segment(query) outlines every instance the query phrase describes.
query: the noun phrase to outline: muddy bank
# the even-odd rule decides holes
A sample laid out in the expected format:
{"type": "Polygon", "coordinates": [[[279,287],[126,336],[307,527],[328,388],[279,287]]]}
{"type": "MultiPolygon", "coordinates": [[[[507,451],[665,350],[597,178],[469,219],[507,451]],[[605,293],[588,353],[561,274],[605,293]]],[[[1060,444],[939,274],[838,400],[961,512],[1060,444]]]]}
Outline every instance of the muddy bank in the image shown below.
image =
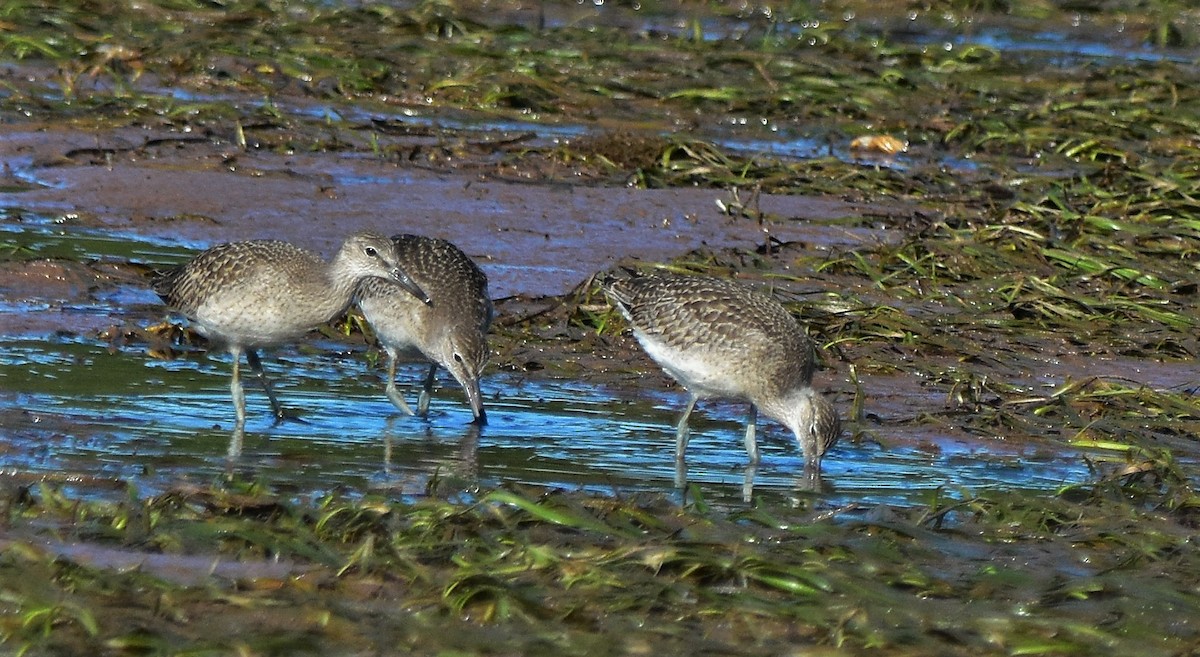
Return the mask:
{"type": "Polygon", "coordinates": [[[24,189],[0,194],[0,203],[14,211],[36,213],[199,248],[223,241],[263,238],[285,239],[329,254],[349,232],[368,228],[389,234],[411,232],[451,239],[482,264],[490,278],[493,297],[559,295],[593,274],[627,258],[661,263],[700,247],[753,249],[770,238],[809,245],[814,249],[848,247],[867,237],[869,231],[812,225],[808,220],[905,211],[903,207],[847,202],[832,198],[760,194],[755,209],[773,219],[764,224],[722,212],[717,201],[728,202],[731,194],[713,189],[637,189],[619,186],[583,186],[554,181],[520,181],[480,162],[463,162],[451,167],[423,168],[356,154],[285,154],[241,149],[217,139],[196,139],[170,132],[126,131],[93,135],[10,127],[0,140],[0,151],[13,179],[26,183],[24,189]]]}

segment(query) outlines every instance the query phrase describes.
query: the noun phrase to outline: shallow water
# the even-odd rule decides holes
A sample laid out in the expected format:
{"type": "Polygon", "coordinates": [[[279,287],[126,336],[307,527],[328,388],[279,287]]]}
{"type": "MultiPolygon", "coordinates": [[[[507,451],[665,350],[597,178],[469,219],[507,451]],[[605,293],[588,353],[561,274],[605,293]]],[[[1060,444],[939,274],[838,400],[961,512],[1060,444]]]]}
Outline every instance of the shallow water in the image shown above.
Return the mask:
{"type": "MultiPolygon", "coordinates": [[[[361,349],[330,341],[271,351],[263,358],[282,404],[303,418],[273,426],[266,398],[251,375],[246,378],[248,420],[242,458],[227,461],[233,415],[228,386],[230,365],[228,354],[195,352],[170,361],[151,358],[140,344],[112,347],[88,332],[49,331],[0,336],[0,395],[4,402],[0,471],[26,482],[46,477],[74,484],[83,494],[118,495],[128,481],[146,495],[186,482],[210,482],[233,469],[299,495],[376,490],[415,495],[519,482],[607,493],[675,491],[674,424],[687,398],[680,389],[663,389],[657,378],[644,389],[613,388],[491,371],[483,382],[490,424],[477,432],[457,385],[442,371],[427,420],[400,415],[383,394],[383,370],[369,367],[361,349]]],[[[1079,453],[1056,446],[1019,445],[939,435],[927,426],[888,426],[869,420],[853,428],[882,440],[856,440],[848,434],[824,461],[823,499],[829,504],[864,503],[913,504],[941,488],[949,495],[971,488],[1054,489],[1089,477],[1079,453]]],[[[132,261],[161,265],[182,261],[190,248],[139,235],[25,216],[20,224],[3,225],[0,236],[20,252],[77,262],[132,261]]],[[[686,476],[708,499],[735,502],[749,494],[745,453],[741,441],[744,405],[708,401],[693,415],[686,476]]],[[[0,308],[0,328],[17,315],[56,314],[46,326],[83,321],[148,324],[166,315],[154,294],[138,279],[89,288],[85,300],[55,301],[53,293],[9,298],[0,308]]],[[[800,453],[791,435],[779,425],[760,418],[759,431],[763,460],[750,479],[753,495],[781,501],[805,494],[800,453]]],[[[414,363],[403,367],[398,380],[413,402],[426,365],[414,363]]],[[[939,405],[941,401],[922,396],[887,401],[910,409],[939,405]]]]}
{"type": "MultiPolygon", "coordinates": [[[[614,493],[674,491],[673,424],[685,399],[675,390],[614,391],[574,382],[521,379],[505,372],[488,375],[482,386],[488,401],[489,424],[479,432],[468,423],[470,415],[453,380],[442,378],[427,419],[399,415],[383,395],[381,371],[368,369],[361,354],[284,349],[265,360],[284,407],[301,413],[302,420],[274,426],[265,397],[254,382],[246,382],[249,416],[243,456],[231,467],[299,495],[378,489],[418,496],[435,485],[463,491],[513,482],[614,493]]],[[[104,346],[83,338],[5,341],[0,357],[0,373],[8,411],[3,430],[4,471],[33,479],[44,476],[70,482],[92,482],[82,493],[108,494],[129,482],[147,495],[187,481],[203,483],[225,475],[230,467],[226,457],[233,411],[228,392],[229,358],[198,353],[170,361],[154,360],[132,349],[112,353],[104,346]]],[[[1087,478],[1077,454],[962,443],[927,435],[894,435],[890,447],[845,439],[824,462],[828,503],[916,503],[935,490],[986,487],[1051,489],[1087,478]]],[[[698,483],[707,499],[741,500],[746,474],[741,438],[742,406],[710,402],[693,416],[693,436],[688,451],[688,483],[698,483]]],[[[777,424],[760,422],[763,460],[753,478],[754,495],[782,499],[800,494],[801,456],[789,434],[777,424]]],[[[416,363],[403,368],[399,379],[412,398],[425,366],[416,363]]]]}

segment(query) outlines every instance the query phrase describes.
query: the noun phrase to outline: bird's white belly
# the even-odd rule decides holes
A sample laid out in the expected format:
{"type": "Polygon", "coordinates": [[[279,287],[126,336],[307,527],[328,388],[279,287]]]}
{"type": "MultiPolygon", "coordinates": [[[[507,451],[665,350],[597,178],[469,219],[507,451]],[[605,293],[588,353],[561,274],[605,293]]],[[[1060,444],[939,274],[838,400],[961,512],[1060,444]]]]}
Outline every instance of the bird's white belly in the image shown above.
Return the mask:
{"type": "Polygon", "coordinates": [[[248,347],[269,346],[292,340],[302,335],[312,328],[328,320],[323,309],[310,310],[283,300],[275,300],[238,298],[234,299],[224,298],[205,305],[196,311],[194,319],[201,333],[213,336],[224,336],[228,341],[238,343],[248,347]]]}
{"type": "Polygon", "coordinates": [[[422,313],[423,308],[415,308],[404,299],[402,303],[395,300],[399,294],[408,295],[407,291],[393,294],[367,297],[359,300],[359,307],[381,343],[394,353],[411,357],[424,355],[420,350],[422,321],[434,321],[422,313]]]}
{"type": "Polygon", "coordinates": [[[728,374],[725,370],[725,364],[721,363],[697,350],[673,348],[652,339],[638,338],[649,356],[654,360],[671,376],[691,392],[699,397],[719,397],[738,398],[743,397],[744,392],[728,374]]]}

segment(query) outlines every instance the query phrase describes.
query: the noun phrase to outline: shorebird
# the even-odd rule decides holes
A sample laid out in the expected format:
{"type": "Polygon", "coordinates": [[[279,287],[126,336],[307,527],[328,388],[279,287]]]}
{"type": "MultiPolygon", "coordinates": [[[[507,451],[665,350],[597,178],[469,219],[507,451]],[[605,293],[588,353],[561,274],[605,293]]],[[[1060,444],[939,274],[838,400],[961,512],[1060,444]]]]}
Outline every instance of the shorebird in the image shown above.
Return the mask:
{"type": "Polygon", "coordinates": [[[730,398],[750,402],[743,441],[752,465],[760,460],[754,432],[759,410],[792,430],[805,458],[805,470],[819,474],[821,459],[840,437],[840,421],[831,403],[810,386],[815,365],[814,346],[799,322],[774,298],[734,282],[710,277],[654,274],[604,280],[604,293],[631,324],[634,335],[648,355],[689,392],[689,400],[676,428],[676,461],[682,463],[689,437],[688,419],[698,400],[708,398],[730,398]]]}
{"type": "MultiPolygon", "coordinates": [[[[268,395],[277,423],[285,417],[256,351],[295,340],[308,331],[336,317],[350,305],[357,285],[363,280],[386,277],[415,299],[429,299],[399,265],[394,245],[388,238],[367,231],[351,235],[329,263],[314,253],[282,241],[262,240],[226,243],[205,250],[186,263],[156,279],[154,289],[167,304],[190,319],[197,331],[218,345],[223,345],[233,357],[231,392],[236,414],[235,429],[239,434],[245,423],[245,400],[240,378],[240,358],[243,353],[268,395]]],[[[231,456],[236,447],[231,443],[231,456]]]]}
{"type": "Polygon", "coordinates": [[[438,366],[446,368],[463,388],[477,425],[487,424],[479,386],[480,376],[489,356],[486,334],[493,317],[493,306],[489,297],[487,277],[472,260],[453,244],[446,240],[413,235],[396,235],[393,239],[401,267],[411,275],[413,281],[429,294],[432,303],[423,304],[395,283],[377,278],[365,280],[359,286],[357,302],[388,355],[386,394],[397,408],[410,415],[414,414],[395,386],[397,360],[403,354],[423,356],[431,362],[418,402],[416,414],[426,415],[438,366]]]}

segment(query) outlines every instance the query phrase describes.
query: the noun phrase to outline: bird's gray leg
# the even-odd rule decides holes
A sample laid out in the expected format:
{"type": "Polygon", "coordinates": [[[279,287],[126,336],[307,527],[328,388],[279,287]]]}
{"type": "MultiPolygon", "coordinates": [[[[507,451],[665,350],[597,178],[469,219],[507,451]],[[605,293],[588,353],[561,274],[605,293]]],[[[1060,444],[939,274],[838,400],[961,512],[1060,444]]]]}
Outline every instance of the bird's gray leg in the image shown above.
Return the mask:
{"type": "Polygon", "coordinates": [[[262,386],[268,397],[275,419],[275,425],[285,419],[285,414],[274,393],[273,386],[262,365],[256,350],[249,348],[246,352],[247,360],[252,370],[258,377],[262,386]]]}
{"type": "Polygon", "coordinates": [[[244,391],[240,379],[240,362],[242,353],[240,349],[231,349],[230,352],[233,358],[233,362],[230,389],[236,415],[235,429],[239,430],[244,427],[246,416],[244,391]]]}
{"type": "Polygon", "coordinates": [[[241,456],[244,439],[245,409],[245,400],[243,388],[240,381],[240,369],[241,349],[230,349],[233,360],[233,364],[230,388],[235,410],[235,425],[227,451],[227,457],[230,461],[241,456]]]}
{"type": "Polygon", "coordinates": [[[243,449],[244,437],[244,429],[239,424],[232,433],[229,445],[227,449],[227,460],[234,461],[240,457],[243,449]]]}
{"type": "Polygon", "coordinates": [[[676,441],[676,461],[683,461],[685,452],[690,436],[688,426],[688,419],[694,408],[698,400],[694,394],[690,394],[689,400],[677,424],[676,441]]]}
{"type": "Polygon", "coordinates": [[[427,415],[433,387],[435,382],[435,376],[437,368],[437,363],[432,364],[424,381],[423,387],[418,400],[418,406],[417,411],[419,415],[423,416],[427,415]]]}
{"type": "Polygon", "coordinates": [[[757,409],[755,405],[751,403],[747,418],[747,423],[745,431],[744,441],[751,465],[759,463],[760,457],[759,451],[757,447],[755,434],[756,430],[757,413],[757,409]]]}
{"type": "Polygon", "coordinates": [[[390,431],[385,433],[384,438],[384,456],[383,469],[385,474],[391,476],[392,444],[392,437],[390,431]]]}
{"type": "Polygon", "coordinates": [[[414,415],[413,411],[407,404],[398,390],[395,382],[397,365],[396,354],[390,353],[388,355],[389,360],[387,373],[386,394],[393,404],[401,411],[409,415],[414,415]]]}
{"type": "Polygon", "coordinates": [[[687,468],[685,460],[681,458],[677,458],[675,461],[675,465],[674,480],[675,488],[679,490],[683,493],[686,487],[687,481],[687,468]]]}
{"type": "Polygon", "coordinates": [[[757,471],[758,466],[754,463],[750,463],[745,467],[742,491],[743,502],[748,503],[752,502],[753,498],[753,489],[754,481],[757,471]]]}

